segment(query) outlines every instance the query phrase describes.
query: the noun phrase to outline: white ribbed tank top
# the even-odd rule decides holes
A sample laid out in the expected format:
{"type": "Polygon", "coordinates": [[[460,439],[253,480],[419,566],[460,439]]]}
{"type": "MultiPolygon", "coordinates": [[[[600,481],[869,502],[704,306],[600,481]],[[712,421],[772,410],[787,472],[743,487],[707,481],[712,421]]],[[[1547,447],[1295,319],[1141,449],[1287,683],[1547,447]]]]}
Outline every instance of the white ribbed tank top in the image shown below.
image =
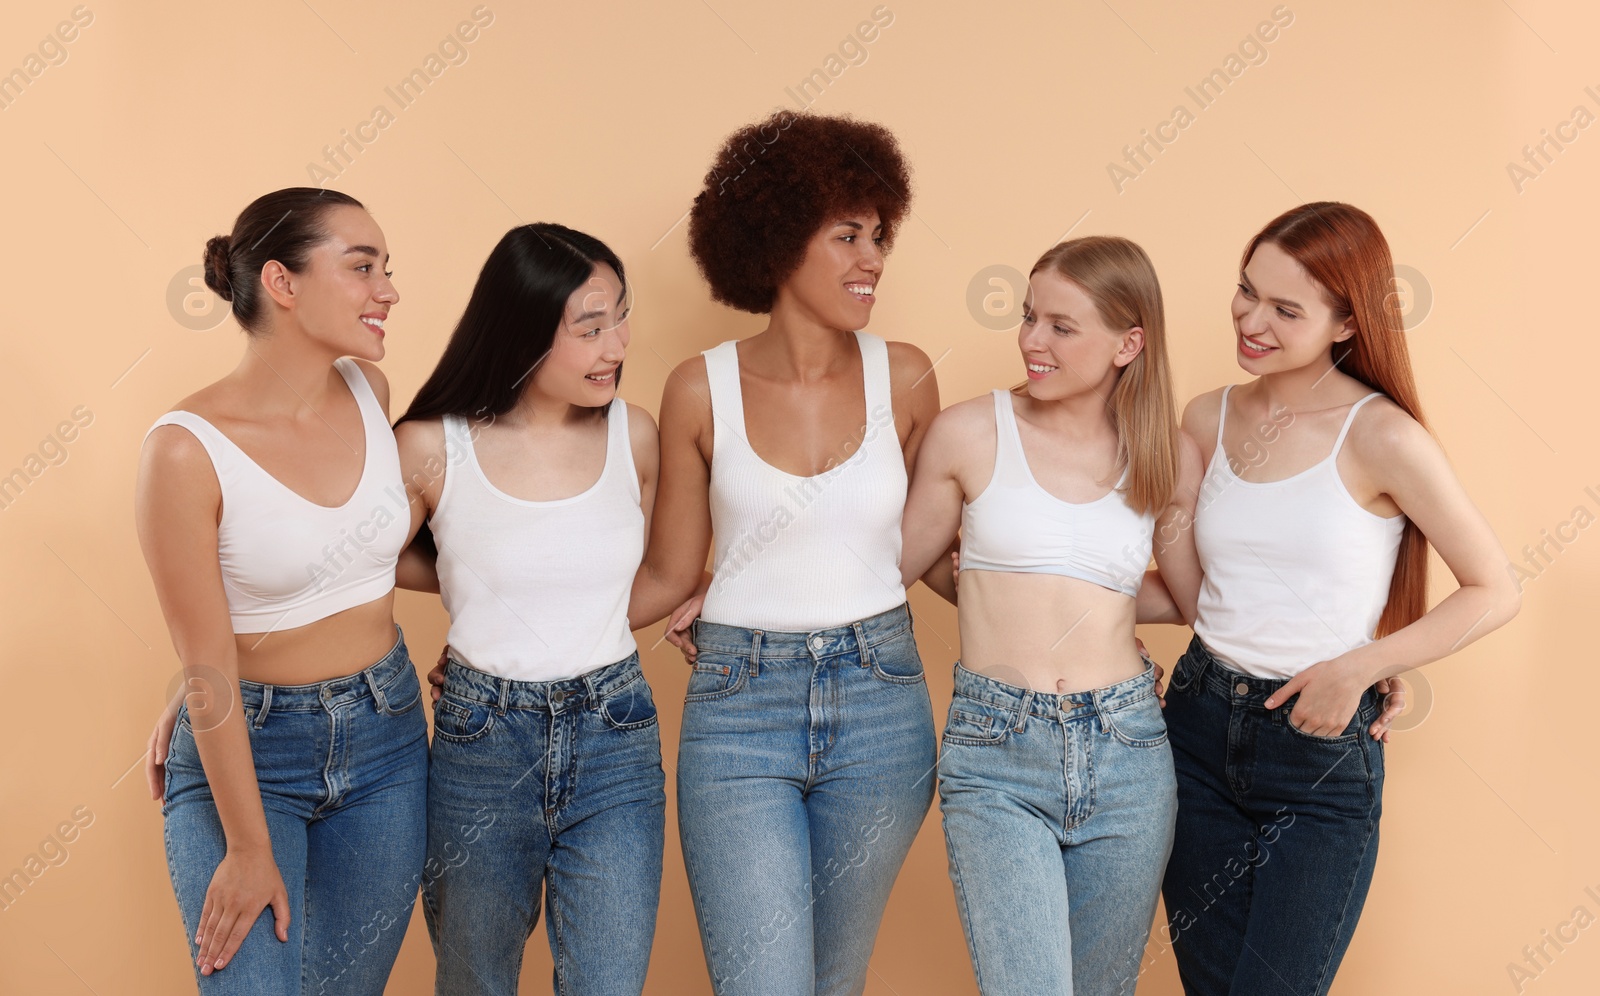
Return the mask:
{"type": "Polygon", "coordinates": [[[181,410],[165,413],[150,428],[178,424],[194,434],[208,453],[222,493],[222,510],[218,530],[218,554],[233,633],[265,633],[297,628],[382,597],[394,589],[396,564],[409,527],[410,514],[395,438],[383,410],[358,364],[347,356],[333,361],[356,400],[364,429],[365,463],[356,489],[342,505],[333,508],[309,501],[270,475],[229,438],[200,415],[181,410]]]}
{"type": "Polygon", "coordinates": [[[1360,408],[1380,393],[1369,394],[1354,404],[1326,458],[1304,472],[1273,482],[1247,482],[1235,475],[1222,444],[1229,388],[1223,389],[1217,443],[1201,486],[1195,524],[1195,541],[1204,574],[1194,630],[1208,649],[1230,667],[1260,678],[1285,679],[1310,666],[1371,642],[1387,600],[1405,521],[1403,514],[1388,518],[1371,513],[1352,498],[1339,475],[1336,459],[1360,408]]]}
{"type": "Polygon", "coordinates": [[[714,579],[701,612],[707,622],[781,632],[802,632],[844,625],[894,608],[906,601],[900,578],[901,526],[908,481],[893,414],[887,345],[880,337],[855,331],[861,357],[867,417],[855,451],[813,477],[795,476],[772,466],[755,453],[747,438],[736,341],[725,342],[705,353],[714,422],[710,501],[715,542],[714,579]]]}
{"type": "Polygon", "coordinates": [[[598,480],[581,494],[550,501],[528,501],[503,493],[488,480],[476,458],[470,425],[457,415],[443,418],[448,467],[439,502],[429,522],[438,548],[437,564],[442,600],[451,618],[447,641],[454,659],[484,673],[520,681],[563,680],[624,659],[637,648],[626,619],[632,583],[643,556],[645,537],[639,483],[631,451],[626,403],[615,397],[608,413],[606,460],[598,480]]]}

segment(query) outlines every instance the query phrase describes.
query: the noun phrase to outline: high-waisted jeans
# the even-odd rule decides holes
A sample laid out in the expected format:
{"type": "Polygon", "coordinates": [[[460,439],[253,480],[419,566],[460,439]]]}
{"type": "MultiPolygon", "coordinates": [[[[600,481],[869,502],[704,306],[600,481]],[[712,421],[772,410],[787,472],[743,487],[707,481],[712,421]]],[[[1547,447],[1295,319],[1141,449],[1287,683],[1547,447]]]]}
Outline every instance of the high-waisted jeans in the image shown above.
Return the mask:
{"type": "Polygon", "coordinates": [[[1204,996],[1316,996],[1327,992],[1354,931],[1375,869],[1384,769],[1383,746],[1365,732],[1381,708],[1376,691],[1365,690],[1350,725],[1336,738],[1305,735],[1287,722],[1298,696],[1269,712],[1263,702],[1285,682],[1253,677],[1225,667],[1196,637],[1173,671],[1166,710],[1178,778],[1179,812],[1174,847],[1163,886],[1169,933],[1186,993],[1204,996]]]}
{"type": "Polygon", "coordinates": [[[678,807],[684,855],[713,988],[721,996],[831,996],[862,993],[876,935],[893,883],[931,802],[935,778],[936,748],[931,706],[906,606],[846,625],[807,633],[762,631],[698,621],[693,632],[699,655],[688,684],[679,752],[678,807]]]}
{"type": "Polygon", "coordinates": [[[958,665],[940,760],[940,800],[952,878],[980,992],[987,996],[1116,996],[1134,993],[1155,910],[1177,810],[1176,785],[1166,727],[1154,689],[1154,670],[1093,691],[1062,694],[1035,692],[974,673],[958,665]]]}
{"type": "Polygon", "coordinates": [[[526,943],[540,916],[541,897],[554,964],[554,990],[565,996],[638,996],[643,989],[655,926],[662,869],[665,798],[656,707],[636,655],[567,680],[536,682],[502,679],[449,662],[442,696],[435,705],[435,732],[428,804],[428,870],[424,885],[424,908],[437,959],[436,994],[515,994],[526,943]]]}
{"type": "MultiPolygon", "coordinates": [[[[289,942],[278,941],[271,907],[263,910],[227,967],[197,979],[202,994],[380,996],[406,931],[424,866],[428,746],[420,683],[401,637],[381,661],[356,674],[314,684],[286,686],[240,681],[241,701],[274,858],[289,896],[289,942]]],[[[211,877],[227,852],[225,837],[185,707],[180,709],[166,761],[164,816],[168,865],[193,957],[199,956],[193,941],[211,877]]]]}

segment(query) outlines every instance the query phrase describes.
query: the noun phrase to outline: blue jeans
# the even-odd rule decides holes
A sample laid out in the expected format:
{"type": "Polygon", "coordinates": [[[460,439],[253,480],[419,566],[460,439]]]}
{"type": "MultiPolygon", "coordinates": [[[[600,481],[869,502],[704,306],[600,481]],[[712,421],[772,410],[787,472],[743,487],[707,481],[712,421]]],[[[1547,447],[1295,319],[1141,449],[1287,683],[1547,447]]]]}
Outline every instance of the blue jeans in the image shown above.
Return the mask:
{"type": "Polygon", "coordinates": [[[1171,939],[1186,994],[1255,996],[1326,994],[1350,940],[1367,894],[1376,862],[1384,767],[1383,746],[1365,733],[1380,708],[1376,691],[1367,689],[1349,726],[1336,738],[1302,734],[1287,722],[1297,696],[1270,712],[1262,704],[1284,682],[1252,677],[1226,668],[1196,637],[1173,671],[1166,710],[1179,784],[1179,816],[1174,847],[1163,886],[1171,939]]]}
{"type": "Polygon", "coordinates": [[[936,753],[930,700],[905,605],[848,625],[806,633],[762,631],[696,621],[693,638],[699,654],[688,683],[679,749],[678,806],[684,856],[713,988],[721,996],[808,996],[862,993],[874,941],[893,883],[931,803],[936,753]]]}
{"type": "Polygon", "coordinates": [[[436,712],[428,807],[428,871],[423,885],[424,910],[437,957],[436,994],[516,994],[525,947],[545,903],[556,993],[588,996],[641,993],[650,959],[662,872],[665,796],[656,708],[636,655],[564,681],[528,682],[494,677],[450,661],[436,712]]]}
{"type": "Polygon", "coordinates": [[[987,996],[1096,996],[1134,993],[1173,834],[1177,805],[1172,756],[1151,669],[1130,679],[1093,691],[1064,694],[1035,692],[973,673],[956,664],[953,695],[940,758],[940,800],[952,878],[980,992],[987,996]]]}
{"type": "MultiPolygon", "coordinates": [[[[401,637],[381,661],[354,675],[308,685],[266,685],[240,680],[241,699],[274,858],[289,895],[289,942],[277,941],[271,907],[263,910],[228,966],[198,980],[201,994],[381,996],[407,926],[423,871],[428,749],[419,680],[401,637]]],[[[194,960],[197,923],[212,876],[227,851],[225,838],[185,708],[180,708],[165,767],[164,835],[170,873],[194,960]]]]}

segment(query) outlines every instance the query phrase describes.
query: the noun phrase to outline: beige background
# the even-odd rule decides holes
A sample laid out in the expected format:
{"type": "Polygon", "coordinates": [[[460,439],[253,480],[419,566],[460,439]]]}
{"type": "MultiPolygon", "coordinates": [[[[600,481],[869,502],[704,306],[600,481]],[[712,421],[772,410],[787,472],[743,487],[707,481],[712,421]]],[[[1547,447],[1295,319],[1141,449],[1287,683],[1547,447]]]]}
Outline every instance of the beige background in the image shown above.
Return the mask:
{"type": "MultiPolygon", "coordinates": [[[[1521,617],[1426,674],[1431,697],[1390,745],[1384,840],[1375,885],[1335,993],[1515,993],[1506,965],[1561,928],[1569,939],[1524,992],[1590,994],[1600,985],[1600,931],[1561,924],[1600,916],[1590,632],[1600,552],[1600,464],[1594,440],[1596,343],[1591,303],[1600,137],[1600,13],[1592,4],[1549,0],[1410,3],[1289,0],[1293,20],[1208,108],[1185,95],[1274,11],[1270,0],[943,4],[891,0],[892,20],[814,104],[884,122],[897,133],[916,170],[916,200],[888,269],[871,331],[917,343],[935,358],[946,403],[1017,380],[1013,334],[986,330],[967,306],[968,283],[987,266],[1026,267],[1064,233],[1119,233],[1143,243],[1163,275],[1180,398],[1237,378],[1227,310],[1240,247],[1271,216],[1306,199],[1347,199],[1376,215],[1406,268],[1412,353],[1427,412],[1461,475],[1518,563],[1548,535],[1567,538],[1530,569],[1521,617]],[[1194,120],[1120,193],[1107,167],[1182,104],[1194,120]],[[1546,133],[1574,138],[1519,189],[1506,167],[1546,133]]],[[[761,322],[713,305],[686,252],[683,216],[719,139],[776,107],[872,13],[872,0],[537,4],[489,0],[493,21],[403,109],[386,94],[473,12],[473,0],[251,4],[90,0],[78,17],[93,20],[4,96],[4,392],[0,396],[0,476],[21,468],[26,484],[0,511],[6,722],[0,737],[0,870],[43,869],[0,913],[0,989],[9,994],[192,992],[162,848],[160,816],[135,765],[177,665],[133,536],[131,492],[141,435],[160,411],[236,363],[241,335],[205,295],[182,299],[204,242],[259,193],[308,181],[308,165],[387,106],[391,120],[328,183],[364,199],[385,230],[402,299],[389,324],[387,369],[399,410],[431,367],[491,245],[515,223],[555,219],[605,238],[626,259],[639,301],[624,396],[655,411],[670,364],[761,322]],[[43,442],[82,405],[66,446],[43,442]],[[44,841],[79,814],[64,846],[44,841]]],[[[935,815],[925,824],[888,908],[866,991],[876,995],[973,992],[935,815]]],[[[704,992],[707,986],[675,835],[672,831],[649,993],[704,992]]],[[[9,0],[0,33],[0,72],[22,67],[73,8],[72,0],[9,0]]],[[[912,595],[936,713],[949,701],[954,613],[920,587],[912,595]]],[[[664,643],[645,656],[661,708],[664,756],[674,758],[685,668],[664,643]]],[[[405,594],[399,617],[419,658],[439,647],[446,619],[435,598],[405,594]]],[[[432,958],[418,914],[388,991],[431,992],[432,958]]],[[[1153,941],[1142,993],[1178,992],[1171,953],[1153,941]]],[[[527,992],[547,991],[550,963],[541,927],[527,955],[527,992]]],[[[1169,665],[1188,634],[1168,627],[1143,636],[1169,665]]]]}

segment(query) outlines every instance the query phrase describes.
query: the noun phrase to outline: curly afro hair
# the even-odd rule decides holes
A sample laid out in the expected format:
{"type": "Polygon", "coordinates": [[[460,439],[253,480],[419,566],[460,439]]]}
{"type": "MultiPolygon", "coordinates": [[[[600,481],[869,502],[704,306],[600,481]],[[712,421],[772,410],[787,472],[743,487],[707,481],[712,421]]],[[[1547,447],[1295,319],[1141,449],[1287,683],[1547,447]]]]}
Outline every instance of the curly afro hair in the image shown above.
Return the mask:
{"type": "Polygon", "coordinates": [[[881,219],[883,251],[891,248],[897,225],[907,211],[911,194],[909,168],[892,133],[881,125],[844,117],[794,113],[784,110],[732,133],[718,152],[690,212],[689,247],[716,300],[746,312],[770,313],[779,287],[802,263],[808,243],[821,226],[852,212],[875,207],[881,219]]]}

